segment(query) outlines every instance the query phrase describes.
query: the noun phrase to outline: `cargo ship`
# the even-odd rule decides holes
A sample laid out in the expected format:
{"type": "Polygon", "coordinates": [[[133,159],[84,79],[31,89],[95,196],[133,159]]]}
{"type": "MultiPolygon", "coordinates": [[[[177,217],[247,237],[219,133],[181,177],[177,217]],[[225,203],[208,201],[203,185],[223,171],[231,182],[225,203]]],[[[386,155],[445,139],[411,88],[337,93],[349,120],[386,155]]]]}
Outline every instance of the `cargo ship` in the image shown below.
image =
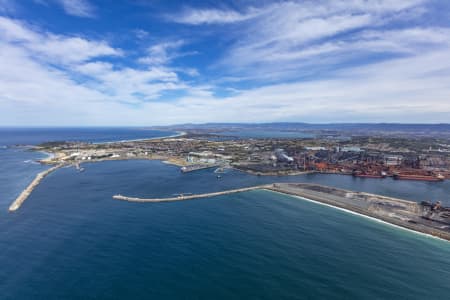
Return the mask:
{"type": "Polygon", "coordinates": [[[421,175],[403,174],[394,174],[393,177],[394,179],[401,180],[406,180],[425,181],[429,181],[433,182],[442,181],[446,178],[444,176],[440,174],[436,175],[421,175]]]}

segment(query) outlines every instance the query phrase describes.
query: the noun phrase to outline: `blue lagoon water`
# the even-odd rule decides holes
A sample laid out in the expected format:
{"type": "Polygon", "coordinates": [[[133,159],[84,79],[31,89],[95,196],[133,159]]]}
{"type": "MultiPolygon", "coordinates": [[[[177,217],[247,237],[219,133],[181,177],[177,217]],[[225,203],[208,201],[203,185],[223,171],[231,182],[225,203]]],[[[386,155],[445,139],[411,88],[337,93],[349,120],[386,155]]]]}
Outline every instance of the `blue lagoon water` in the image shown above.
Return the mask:
{"type": "Polygon", "coordinates": [[[404,230],[334,209],[292,197],[264,191],[255,191],[211,198],[169,203],[140,204],[118,201],[111,198],[116,193],[139,196],[167,196],[177,193],[196,193],[277,181],[294,181],[313,182],[418,200],[433,198],[444,200],[450,191],[448,181],[436,184],[428,183],[395,182],[328,175],[323,176],[259,177],[233,171],[217,180],[212,169],[183,174],[176,167],[157,161],[121,161],[84,164],[85,172],[79,173],[73,168],[62,168],[49,175],[16,213],[8,213],[7,208],[17,186],[12,185],[14,181],[27,182],[27,172],[38,172],[41,166],[27,161],[38,154],[13,148],[0,150],[1,163],[8,163],[8,169],[0,168],[0,176],[10,184],[0,183],[0,299],[241,299],[447,299],[450,280],[450,243],[404,230]],[[15,162],[1,152],[15,150],[15,162]]]}

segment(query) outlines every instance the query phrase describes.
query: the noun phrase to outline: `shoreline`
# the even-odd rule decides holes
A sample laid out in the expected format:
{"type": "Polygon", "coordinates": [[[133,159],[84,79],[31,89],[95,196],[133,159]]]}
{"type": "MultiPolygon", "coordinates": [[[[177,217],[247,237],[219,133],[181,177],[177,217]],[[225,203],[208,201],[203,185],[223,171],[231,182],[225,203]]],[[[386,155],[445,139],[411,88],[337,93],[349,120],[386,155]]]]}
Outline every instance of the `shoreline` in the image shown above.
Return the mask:
{"type": "Polygon", "coordinates": [[[379,222],[443,240],[450,241],[450,226],[443,226],[442,222],[437,219],[422,219],[424,213],[423,208],[419,203],[411,201],[362,192],[358,192],[314,184],[296,183],[272,183],[274,184],[260,185],[237,189],[226,190],[218,192],[188,195],[181,195],[177,197],[157,198],[149,198],[129,197],[118,194],[113,196],[113,199],[130,202],[149,203],[172,202],[203,198],[207,198],[255,190],[263,190],[273,192],[316,203],[375,220],[379,222]]]}
{"type": "Polygon", "coordinates": [[[95,145],[108,144],[120,143],[133,142],[145,141],[162,139],[166,139],[179,137],[187,135],[187,133],[183,131],[177,131],[175,134],[167,136],[155,137],[149,138],[133,139],[125,140],[109,141],[105,142],[101,142],[91,143],[95,145]]]}
{"type": "MultiPolygon", "coordinates": [[[[138,139],[126,140],[112,141],[104,142],[92,143],[92,145],[103,145],[119,143],[135,142],[144,141],[148,141],[162,139],[167,139],[179,137],[187,135],[187,132],[179,131],[172,135],[159,137],[138,139]]],[[[40,149],[37,145],[30,145],[32,146],[27,146],[29,150],[37,152],[46,153],[47,157],[41,159],[35,160],[41,164],[50,165],[55,165],[61,163],[59,162],[51,161],[58,156],[58,152],[51,152],[40,149]]],[[[109,160],[113,161],[116,160],[140,160],[138,159],[147,160],[164,160],[171,161],[171,157],[161,157],[156,158],[138,157],[122,158],[118,159],[110,158],[105,158],[88,161],[91,162],[97,162],[109,160]]],[[[171,162],[173,164],[181,167],[182,165],[171,162]]],[[[84,162],[78,162],[83,163],[84,162]]]]}
{"type": "MultiPolygon", "coordinates": [[[[320,197],[313,199],[295,191],[283,190],[283,187],[276,183],[227,190],[202,194],[185,195],[181,194],[177,197],[159,198],[149,198],[129,197],[121,195],[114,195],[113,199],[130,202],[147,203],[172,202],[214,197],[229,194],[245,192],[255,190],[261,190],[292,197],[301,200],[332,208],[351,214],[360,216],[398,229],[402,229],[407,231],[416,233],[429,238],[433,238],[445,241],[450,241],[450,236],[448,232],[440,231],[436,232],[436,228],[428,227],[421,228],[411,224],[407,224],[403,221],[390,217],[377,216],[367,211],[362,211],[358,209],[346,207],[341,203],[329,203],[330,200],[321,199],[320,197]]],[[[63,163],[52,167],[37,174],[33,180],[9,206],[9,212],[14,212],[18,210],[44,178],[56,170],[65,166],[71,166],[63,163]]],[[[363,194],[368,196],[408,205],[418,205],[418,203],[406,200],[400,199],[369,193],[358,192],[345,190],[349,194],[363,194]]],[[[306,185],[315,186],[310,184],[302,184],[306,185]]],[[[162,160],[156,158],[152,160],[162,160]]]]}
{"type": "MultiPolygon", "coordinates": [[[[398,225],[385,221],[375,217],[370,216],[350,210],[318,201],[310,199],[303,197],[272,190],[268,189],[263,189],[265,191],[291,197],[304,201],[310,202],[318,205],[325,206],[331,208],[350,214],[362,217],[363,218],[371,220],[374,222],[383,224],[398,229],[404,230],[404,231],[420,235],[420,236],[439,240],[447,242],[450,242],[450,240],[445,239],[431,234],[411,229],[398,225]]],[[[407,200],[402,200],[405,201],[407,200]]]]}
{"type": "MultiPolygon", "coordinates": [[[[201,198],[213,197],[227,194],[243,192],[254,190],[262,190],[285,195],[322,205],[330,207],[349,213],[361,216],[381,223],[400,228],[427,236],[447,241],[450,241],[450,234],[442,230],[435,232],[436,228],[428,227],[424,225],[421,227],[414,224],[406,224],[404,220],[396,219],[392,217],[374,215],[373,213],[355,208],[348,207],[344,204],[340,203],[330,203],[331,200],[320,199],[324,196],[310,197],[303,195],[301,191],[291,191],[287,189],[283,190],[283,185],[274,183],[263,185],[253,186],[236,189],[203,194],[185,195],[181,195],[176,197],[162,198],[149,198],[129,197],[121,195],[114,195],[113,198],[117,200],[145,203],[146,202],[170,202],[201,198]],[[447,234],[449,238],[445,237],[447,234]]],[[[41,182],[44,178],[61,167],[72,165],[65,163],[60,163],[52,167],[37,174],[33,180],[10,205],[8,210],[11,212],[17,211],[34,190],[41,182]]],[[[387,201],[394,201],[401,204],[408,205],[418,205],[418,203],[410,201],[374,194],[357,192],[346,190],[349,194],[361,194],[387,201]]],[[[161,157],[147,158],[148,159],[137,158],[137,160],[158,160],[164,163],[169,163],[161,157]]],[[[90,161],[92,163],[104,161],[131,160],[134,158],[128,158],[126,159],[110,159],[90,161]]],[[[48,155],[53,155],[51,153],[40,151],[48,155]]],[[[235,169],[244,172],[244,170],[235,169]]]]}

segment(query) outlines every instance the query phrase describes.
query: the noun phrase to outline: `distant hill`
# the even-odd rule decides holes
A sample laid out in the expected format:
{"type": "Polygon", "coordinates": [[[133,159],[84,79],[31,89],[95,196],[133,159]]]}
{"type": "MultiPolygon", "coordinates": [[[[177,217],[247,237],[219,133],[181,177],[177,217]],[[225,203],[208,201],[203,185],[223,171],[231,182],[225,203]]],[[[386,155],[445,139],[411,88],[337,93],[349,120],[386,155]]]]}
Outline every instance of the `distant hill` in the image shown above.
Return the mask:
{"type": "Polygon", "coordinates": [[[450,132],[450,123],[440,124],[412,124],[390,123],[340,123],[318,124],[281,122],[279,123],[215,123],[193,124],[183,124],[168,126],[161,126],[157,128],[197,129],[214,129],[227,130],[250,129],[256,129],[300,131],[322,130],[341,131],[390,132],[420,133],[429,132],[450,132]]]}

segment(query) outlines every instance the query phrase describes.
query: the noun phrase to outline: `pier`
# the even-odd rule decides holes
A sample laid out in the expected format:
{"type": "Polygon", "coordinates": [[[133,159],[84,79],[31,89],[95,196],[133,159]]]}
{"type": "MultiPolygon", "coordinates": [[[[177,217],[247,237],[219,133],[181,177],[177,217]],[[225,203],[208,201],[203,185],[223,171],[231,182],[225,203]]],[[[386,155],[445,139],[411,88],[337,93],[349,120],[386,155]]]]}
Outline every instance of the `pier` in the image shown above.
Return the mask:
{"type": "Polygon", "coordinates": [[[27,186],[11,205],[10,204],[9,211],[12,212],[18,210],[24,202],[29,196],[32,192],[40,183],[46,176],[65,165],[66,164],[59,164],[44,171],[37,174],[33,181],[27,186]]]}
{"type": "Polygon", "coordinates": [[[253,190],[264,189],[268,188],[272,185],[261,185],[259,186],[255,186],[243,188],[227,190],[225,191],[216,192],[200,194],[185,195],[181,194],[177,197],[159,198],[147,198],[129,197],[121,195],[114,195],[113,198],[119,200],[127,201],[132,202],[139,202],[143,203],[148,202],[152,203],[161,202],[168,202],[188,200],[192,199],[205,198],[213,197],[223,195],[236,193],[245,192],[253,190]]]}

